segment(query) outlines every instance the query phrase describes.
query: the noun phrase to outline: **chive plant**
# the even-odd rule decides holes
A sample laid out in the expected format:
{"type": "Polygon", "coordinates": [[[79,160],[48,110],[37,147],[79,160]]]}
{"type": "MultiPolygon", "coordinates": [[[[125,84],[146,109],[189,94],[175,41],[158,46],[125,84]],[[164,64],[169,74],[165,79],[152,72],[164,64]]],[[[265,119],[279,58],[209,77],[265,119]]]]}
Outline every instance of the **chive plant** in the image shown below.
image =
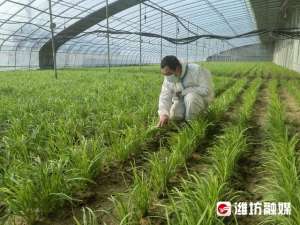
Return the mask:
{"type": "Polygon", "coordinates": [[[125,197],[117,199],[113,199],[117,210],[114,210],[119,221],[122,221],[122,224],[134,225],[139,223],[140,218],[146,214],[151,202],[161,194],[165,190],[167,182],[176,172],[179,167],[184,165],[185,161],[197,147],[202,139],[204,138],[206,129],[210,122],[220,119],[221,115],[227,110],[229,106],[235,99],[246,83],[246,79],[239,80],[221,96],[216,99],[209,108],[210,113],[214,115],[213,117],[215,120],[210,120],[204,117],[191,121],[189,125],[185,127],[177,134],[172,137],[170,141],[170,151],[164,151],[154,154],[149,160],[149,172],[148,179],[143,184],[143,188],[140,187],[140,183],[137,185],[133,185],[129,192],[125,197]],[[144,199],[148,199],[147,203],[144,207],[142,211],[136,209],[140,202],[145,202],[144,199]],[[147,190],[147,192],[142,195],[134,190],[139,189],[147,190]],[[122,210],[118,210],[120,205],[122,205],[122,210]]]}
{"type": "Polygon", "coordinates": [[[286,87],[288,91],[292,96],[296,98],[297,102],[299,102],[300,104],[300,95],[298,90],[299,90],[298,88],[300,84],[299,85],[299,81],[284,81],[286,82],[282,81],[281,81],[284,87],[286,87]]]}
{"type": "Polygon", "coordinates": [[[103,166],[112,164],[112,159],[124,161],[129,154],[139,150],[138,145],[143,143],[152,133],[147,131],[147,128],[153,126],[156,118],[157,99],[160,88],[161,79],[151,74],[142,74],[138,76],[125,71],[124,75],[118,72],[108,75],[102,72],[101,77],[93,71],[79,72],[65,70],[59,81],[55,81],[42,72],[28,72],[31,74],[14,74],[9,77],[2,77],[0,86],[10,91],[8,95],[0,99],[0,105],[11,103],[6,107],[0,107],[1,124],[5,122],[5,129],[1,130],[0,159],[1,168],[0,179],[0,192],[1,200],[6,206],[6,215],[11,217],[18,216],[24,217],[29,225],[40,217],[48,214],[61,206],[67,201],[77,201],[72,194],[84,189],[101,170],[103,166]],[[110,90],[115,90],[113,96],[110,90]],[[120,152],[119,157],[114,157],[120,152]]]}
{"type": "Polygon", "coordinates": [[[199,174],[190,174],[188,178],[182,181],[180,188],[175,188],[169,198],[170,205],[165,205],[166,213],[166,219],[169,224],[196,225],[212,225],[223,224],[222,219],[216,215],[215,209],[218,201],[224,200],[229,201],[233,193],[230,192],[229,180],[234,171],[237,161],[247,148],[247,137],[245,133],[247,122],[250,118],[252,112],[252,108],[256,99],[258,89],[261,84],[261,79],[255,79],[242,96],[243,102],[239,109],[239,115],[233,123],[229,123],[224,129],[224,134],[218,137],[214,145],[209,150],[209,155],[204,158],[204,161],[209,162],[208,170],[199,174]]]}
{"type": "MultiPolygon", "coordinates": [[[[60,207],[67,202],[79,201],[74,193],[84,190],[89,183],[100,173],[104,166],[109,166],[115,162],[128,159],[130,155],[145,149],[143,145],[159,131],[154,128],[157,117],[157,102],[162,80],[156,67],[145,67],[144,73],[139,73],[137,68],[117,68],[110,74],[100,69],[62,70],[60,80],[54,80],[48,71],[9,72],[0,74],[0,204],[5,204],[5,218],[21,216],[30,224],[60,207]]],[[[139,203],[129,203],[133,205],[140,205],[142,210],[124,204],[129,210],[136,209],[126,218],[130,221],[139,218],[146,212],[153,199],[165,190],[168,179],[175,173],[178,166],[182,166],[187,158],[205,135],[205,130],[210,123],[219,120],[223,113],[238,94],[246,80],[238,80],[231,88],[223,93],[210,108],[206,120],[200,119],[191,123],[189,127],[184,127],[182,131],[170,139],[170,149],[166,149],[149,157],[149,170],[147,176],[139,174],[134,178],[134,185],[139,186],[139,190],[129,193],[144,193],[132,195],[132,199],[137,199],[135,195],[142,196],[139,203]],[[150,184],[152,189],[143,187],[150,184]]],[[[248,72],[259,74],[263,73],[265,77],[272,73],[275,78],[282,77],[286,78],[299,77],[298,73],[283,69],[270,63],[237,63],[225,64],[204,63],[216,76],[214,80],[218,88],[234,81],[233,77],[221,78],[221,76],[229,76],[237,72],[244,76],[248,72]],[[258,69],[252,70],[256,64],[258,69]]],[[[250,111],[245,110],[240,117],[241,122],[249,117],[250,111]]],[[[297,140],[296,136],[289,142],[292,149],[297,140]]],[[[251,109],[250,101],[245,108],[251,109]]]]}
{"type": "Polygon", "coordinates": [[[1,202],[6,204],[6,216],[20,216],[26,219],[29,224],[53,211],[67,201],[77,201],[72,194],[84,189],[101,170],[104,165],[108,166],[117,161],[125,160],[132,154],[143,149],[144,143],[158,131],[152,127],[156,124],[156,115],[158,95],[162,79],[152,75],[156,73],[151,66],[145,73],[136,75],[137,71],[131,68],[126,70],[117,70],[109,75],[104,71],[92,69],[86,70],[63,70],[59,81],[53,80],[47,71],[35,71],[0,74],[0,96],[0,189],[1,202]]]}
{"type": "Polygon", "coordinates": [[[205,62],[201,64],[211,71],[214,75],[219,76],[226,76],[230,77],[236,75],[241,74],[241,76],[246,76],[248,72],[259,65],[260,64],[256,62],[254,63],[248,63],[232,62],[228,63],[216,62],[205,62]]]}
{"type": "Polygon", "coordinates": [[[78,219],[75,217],[73,218],[75,222],[75,225],[100,225],[100,224],[97,220],[97,218],[94,211],[91,209],[87,207],[86,208],[82,208],[82,219],[78,219]]]}
{"type": "Polygon", "coordinates": [[[285,124],[285,111],[278,94],[278,83],[276,79],[271,81],[268,89],[269,95],[269,102],[267,116],[267,123],[265,131],[267,136],[266,143],[267,149],[263,153],[264,164],[262,168],[265,175],[261,185],[259,188],[265,202],[289,202],[291,205],[291,215],[286,215],[272,216],[268,217],[260,223],[265,224],[292,225],[300,224],[300,195],[299,168],[300,162],[296,152],[296,146],[299,141],[298,135],[290,135],[285,124]]]}

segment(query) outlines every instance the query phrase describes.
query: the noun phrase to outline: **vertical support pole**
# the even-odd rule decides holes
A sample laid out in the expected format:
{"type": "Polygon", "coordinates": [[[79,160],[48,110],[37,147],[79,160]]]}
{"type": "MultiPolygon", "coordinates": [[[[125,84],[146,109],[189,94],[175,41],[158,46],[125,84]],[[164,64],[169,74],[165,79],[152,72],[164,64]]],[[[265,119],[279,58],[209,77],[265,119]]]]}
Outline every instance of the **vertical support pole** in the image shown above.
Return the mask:
{"type": "Polygon", "coordinates": [[[219,62],[220,60],[221,46],[221,42],[219,39],[218,41],[217,48],[218,56],[217,58],[219,62]]]}
{"type": "Polygon", "coordinates": [[[52,7],[51,0],[48,0],[49,4],[49,8],[50,24],[51,34],[52,46],[53,62],[53,67],[56,80],[58,78],[57,75],[56,57],[56,50],[54,36],[54,27],[52,15],[52,7]]]}
{"type": "Polygon", "coordinates": [[[142,5],[140,2],[139,6],[140,14],[140,19],[139,17],[140,21],[139,20],[140,24],[140,47],[139,45],[140,54],[139,67],[141,68],[139,68],[141,72],[142,60],[142,33],[141,35],[142,31],[142,5]]]}
{"type": "MultiPolygon", "coordinates": [[[[208,57],[210,57],[210,51],[211,53],[210,44],[211,39],[209,39],[208,42],[207,47],[208,51],[207,54],[208,52],[208,57]]],[[[212,62],[212,57],[211,60],[212,62]]]]}
{"type": "Polygon", "coordinates": [[[137,63],[139,56],[139,54],[136,54],[136,57],[134,63],[135,65],[139,64],[137,63]]]}
{"type": "Polygon", "coordinates": [[[163,53],[163,47],[162,43],[163,39],[162,40],[163,32],[163,12],[161,12],[161,41],[160,46],[161,44],[160,49],[161,47],[160,51],[161,55],[161,59],[162,61],[163,53]]]}
{"type": "Polygon", "coordinates": [[[33,48],[32,46],[30,50],[29,61],[29,71],[31,68],[31,64],[32,52],[33,48]]]}
{"type": "Polygon", "coordinates": [[[109,13],[108,4],[108,0],[106,0],[106,14],[107,30],[107,47],[108,55],[107,53],[108,61],[108,66],[109,72],[111,71],[111,67],[110,54],[110,42],[109,27],[109,13]]]}
{"type": "Polygon", "coordinates": [[[15,53],[14,55],[15,61],[14,59],[15,64],[14,67],[16,71],[17,69],[17,48],[14,53],[15,53]]]}
{"type": "Polygon", "coordinates": [[[221,61],[221,53],[222,49],[220,48],[222,48],[220,39],[218,42],[218,61],[221,61]]]}
{"type": "Polygon", "coordinates": [[[206,48],[205,43],[205,39],[203,39],[203,50],[202,54],[203,58],[203,61],[207,61],[205,59],[205,46],[206,48]]]}
{"type": "Polygon", "coordinates": [[[119,66],[123,66],[123,63],[124,55],[122,55],[121,60],[121,65],[119,66]]]}
{"type": "Polygon", "coordinates": [[[217,39],[216,38],[214,45],[213,44],[214,50],[214,61],[217,61],[218,45],[217,39]]]}
{"type": "Polygon", "coordinates": [[[220,55],[222,62],[223,60],[223,53],[222,55],[223,51],[223,43],[221,39],[220,42],[220,51],[219,55],[220,55]]]}
{"type": "MultiPolygon", "coordinates": [[[[225,44],[224,44],[224,41],[222,41],[222,53],[223,53],[223,57],[224,57],[224,55],[226,55],[226,54],[224,54],[225,53],[225,44]]],[[[225,57],[226,57],[226,56],[225,57]]]]}
{"type": "Polygon", "coordinates": [[[225,51],[225,43],[226,42],[222,41],[222,51],[225,51]]]}
{"type": "Polygon", "coordinates": [[[216,60],[216,51],[217,53],[216,48],[216,41],[214,45],[212,42],[213,46],[213,56],[215,62],[216,60]]]}
{"type": "MultiPolygon", "coordinates": [[[[178,21],[176,17],[176,39],[178,39],[178,21]]],[[[176,42],[176,58],[178,54],[178,45],[176,42]]]]}
{"type": "MultiPolygon", "coordinates": [[[[189,44],[187,44],[187,64],[189,61],[189,44]]],[[[188,23],[188,38],[189,36],[189,21],[188,23]]]]}
{"type": "MultiPolygon", "coordinates": [[[[198,46],[199,42],[197,41],[200,39],[197,39],[196,44],[196,61],[200,60],[199,59],[198,50],[198,46]]],[[[198,34],[198,25],[197,27],[197,36],[198,34]]]]}
{"type": "Polygon", "coordinates": [[[215,53],[216,57],[216,61],[219,61],[219,42],[217,38],[216,40],[216,55],[215,53]]]}
{"type": "Polygon", "coordinates": [[[218,58],[217,56],[218,61],[220,61],[220,58],[221,54],[220,56],[221,50],[221,42],[219,39],[218,42],[217,47],[218,51],[217,49],[218,54],[218,58]]]}

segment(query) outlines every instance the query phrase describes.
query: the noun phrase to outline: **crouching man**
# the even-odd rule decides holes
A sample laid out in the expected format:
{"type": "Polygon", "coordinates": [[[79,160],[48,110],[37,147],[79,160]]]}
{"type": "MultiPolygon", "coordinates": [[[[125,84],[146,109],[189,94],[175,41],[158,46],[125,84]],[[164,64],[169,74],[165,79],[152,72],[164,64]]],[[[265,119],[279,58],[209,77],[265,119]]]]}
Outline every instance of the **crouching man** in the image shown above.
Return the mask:
{"type": "Polygon", "coordinates": [[[206,110],[209,104],[214,98],[213,82],[212,81],[211,73],[197,64],[190,64],[182,63],[174,56],[165,56],[161,62],[161,72],[164,77],[164,79],[159,99],[159,108],[158,112],[159,116],[159,120],[158,127],[161,127],[165,125],[171,120],[190,120],[196,118],[202,111],[206,110]]]}

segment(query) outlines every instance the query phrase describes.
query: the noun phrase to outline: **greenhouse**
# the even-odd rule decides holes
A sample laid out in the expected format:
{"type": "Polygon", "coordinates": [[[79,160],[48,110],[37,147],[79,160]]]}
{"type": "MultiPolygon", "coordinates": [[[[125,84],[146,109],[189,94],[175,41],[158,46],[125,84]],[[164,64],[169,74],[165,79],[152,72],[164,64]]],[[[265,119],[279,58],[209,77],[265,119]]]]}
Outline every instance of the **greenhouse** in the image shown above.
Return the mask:
{"type": "Polygon", "coordinates": [[[174,54],[187,61],[205,61],[210,55],[227,60],[271,60],[274,52],[275,58],[279,63],[297,67],[296,59],[283,62],[280,58],[282,46],[297,46],[297,42],[293,43],[278,40],[286,34],[278,35],[278,32],[268,32],[263,35],[259,35],[265,29],[271,31],[275,28],[296,27],[298,20],[297,2],[274,0],[265,1],[253,0],[211,1],[141,1],[135,0],[125,1],[50,1],[51,13],[50,13],[48,0],[37,0],[33,1],[21,0],[15,1],[1,0],[0,5],[1,23],[1,58],[0,65],[2,70],[13,69],[28,69],[45,68],[53,66],[52,51],[52,30],[58,67],[85,67],[115,65],[148,64],[158,63],[162,55],[170,55],[174,54]],[[178,41],[174,40],[171,42],[166,38],[181,39],[203,35],[217,35],[225,37],[233,37],[257,30],[261,31],[243,37],[227,40],[223,38],[194,38],[178,41]],[[240,52],[236,49],[245,46],[252,46],[245,51],[240,52]],[[269,40],[270,35],[276,36],[269,40]]]}
{"type": "Polygon", "coordinates": [[[0,225],[234,225],[300,225],[300,92],[300,0],[66,0],[0,0],[0,225]]]}

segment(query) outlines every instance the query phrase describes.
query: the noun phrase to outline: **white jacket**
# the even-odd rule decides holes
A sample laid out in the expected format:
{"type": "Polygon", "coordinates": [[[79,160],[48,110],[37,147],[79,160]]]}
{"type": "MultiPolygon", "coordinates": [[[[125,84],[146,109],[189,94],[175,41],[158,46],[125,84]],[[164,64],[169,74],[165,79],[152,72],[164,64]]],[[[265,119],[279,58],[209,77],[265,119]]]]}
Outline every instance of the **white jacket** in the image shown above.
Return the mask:
{"type": "Polygon", "coordinates": [[[170,116],[170,111],[172,104],[172,99],[175,95],[175,93],[181,91],[183,96],[191,92],[199,94],[199,98],[203,97],[208,104],[213,100],[214,96],[214,90],[211,73],[206,69],[197,64],[190,64],[182,63],[182,73],[180,76],[180,81],[175,83],[169,82],[165,77],[162,85],[161,92],[159,98],[159,106],[158,115],[165,115],[170,116]]]}

